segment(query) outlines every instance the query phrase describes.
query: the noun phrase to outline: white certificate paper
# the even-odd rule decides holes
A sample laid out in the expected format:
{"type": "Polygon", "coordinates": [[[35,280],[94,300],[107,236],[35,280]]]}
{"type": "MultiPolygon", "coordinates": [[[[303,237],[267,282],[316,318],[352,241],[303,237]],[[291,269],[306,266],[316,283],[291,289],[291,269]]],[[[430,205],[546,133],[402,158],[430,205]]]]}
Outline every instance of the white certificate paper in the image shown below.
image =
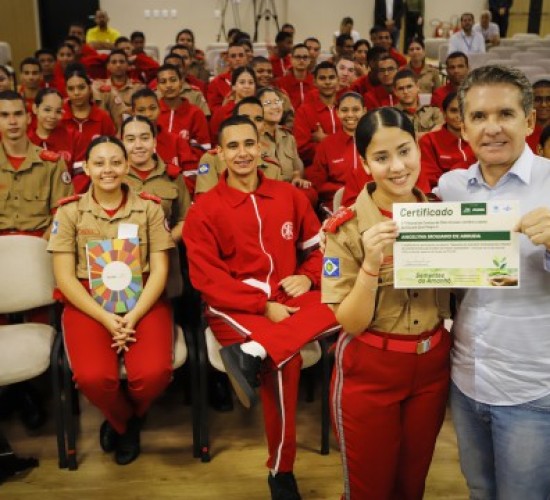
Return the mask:
{"type": "Polygon", "coordinates": [[[393,204],[393,217],[399,228],[399,235],[394,247],[394,287],[399,288],[489,288],[500,287],[519,288],[520,281],[519,234],[511,231],[520,218],[518,201],[493,200],[485,202],[458,202],[393,204]]]}

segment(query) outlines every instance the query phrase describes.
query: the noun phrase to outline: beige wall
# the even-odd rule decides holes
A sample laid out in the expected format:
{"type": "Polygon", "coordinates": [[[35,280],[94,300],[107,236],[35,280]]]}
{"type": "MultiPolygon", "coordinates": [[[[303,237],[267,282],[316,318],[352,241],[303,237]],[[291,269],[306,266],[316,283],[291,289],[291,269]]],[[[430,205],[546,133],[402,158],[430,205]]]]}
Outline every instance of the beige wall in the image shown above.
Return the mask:
{"type": "MultiPolygon", "coordinates": [[[[224,0],[101,0],[101,6],[108,11],[111,18],[111,25],[128,35],[135,30],[143,30],[147,37],[147,43],[158,46],[162,49],[173,42],[173,38],[179,29],[190,27],[195,31],[198,47],[205,47],[208,43],[216,41],[221,19],[215,18],[215,11],[221,8],[224,0]],[[168,10],[169,18],[144,18],[144,9],[168,10]],[[177,9],[177,15],[175,19],[170,16],[172,9],[177,9]]],[[[338,29],[341,18],[349,15],[355,19],[355,29],[366,37],[373,22],[373,10],[374,0],[274,0],[281,24],[287,21],[292,22],[297,28],[297,40],[316,34],[326,48],[332,43],[332,33],[338,29]]],[[[486,4],[485,0],[461,0],[459,10],[454,10],[449,6],[449,2],[438,0],[426,0],[426,17],[428,21],[436,18],[447,21],[454,15],[467,11],[473,12],[477,17],[486,4]]],[[[237,0],[242,30],[253,33],[254,25],[253,0],[237,0]]],[[[235,26],[231,7],[229,7],[225,25],[229,28],[235,26]]],[[[262,20],[260,42],[265,40],[265,24],[262,20]]],[[[270,23],[270,33],[272,39],[275,34],[274,23],[270,23]]],[[[433,29],[426,27],[424,32],[427,36],[431,35],[433,29]]],[[[259,5],[262,0],[256,0],[259,5]]]]}

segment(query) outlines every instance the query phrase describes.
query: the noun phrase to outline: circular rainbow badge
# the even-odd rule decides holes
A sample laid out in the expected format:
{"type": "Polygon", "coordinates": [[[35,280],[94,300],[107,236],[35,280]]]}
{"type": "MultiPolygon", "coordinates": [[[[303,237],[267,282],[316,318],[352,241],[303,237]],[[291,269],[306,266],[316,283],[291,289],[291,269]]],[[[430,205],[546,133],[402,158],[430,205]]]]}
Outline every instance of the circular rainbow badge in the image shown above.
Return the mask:
{"type": "Polygon", "coordinates": [[[132,310],[135,306],[143,288],[142,273],[140,261],[139,241],[137,237],[128,239],[113,239],[89,242],[87,246],[87,254],[90,286],[92,297],[105,309],[114,313],[124,313],[132,310]]]}

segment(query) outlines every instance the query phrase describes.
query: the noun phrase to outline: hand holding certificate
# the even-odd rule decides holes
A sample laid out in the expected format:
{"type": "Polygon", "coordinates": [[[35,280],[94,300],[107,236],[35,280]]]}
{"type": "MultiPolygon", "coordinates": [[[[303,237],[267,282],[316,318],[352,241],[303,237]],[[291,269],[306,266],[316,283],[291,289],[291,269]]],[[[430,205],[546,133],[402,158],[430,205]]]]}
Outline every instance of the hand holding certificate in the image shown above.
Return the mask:
{"type": "Polygon", "coordinates": [[[394,204],[393,215],[400,232],[394,247],[395,288],[466,288],[519,287],[519,235],[513,231],[519,217],[519,206],[517,201],[494,200],[485,202],[454,202],[431,204],[394,204]]]}

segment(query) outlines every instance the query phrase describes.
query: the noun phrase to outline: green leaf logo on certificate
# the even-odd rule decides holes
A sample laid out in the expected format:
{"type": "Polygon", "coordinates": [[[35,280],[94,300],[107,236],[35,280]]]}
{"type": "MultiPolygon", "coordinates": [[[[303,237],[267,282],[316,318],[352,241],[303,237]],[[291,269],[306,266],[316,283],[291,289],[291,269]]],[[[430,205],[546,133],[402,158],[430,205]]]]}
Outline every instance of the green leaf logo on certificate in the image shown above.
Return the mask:
{"type": "Polygon", "coordinates": [[[143,288],[142,274],[140,261],[139,238],[130,238],[128,239],[112,239],[89,242],[86,247],[91,295],[104,309],[114,313],[126,313],[134,308],[143,288]]]}
{"type": "Polygon", "coordinates": [[[485,202],[455,202],[431,203],[393,204],[393,217],[399,228],[399,235],[394,246],[394,280],[396,288],[492,288],[496,287],[519,288],[520,283],[519,264],[520,260],[519,235],[512,230],[520,217],[518,201],[493,200],[485,202]]]}

